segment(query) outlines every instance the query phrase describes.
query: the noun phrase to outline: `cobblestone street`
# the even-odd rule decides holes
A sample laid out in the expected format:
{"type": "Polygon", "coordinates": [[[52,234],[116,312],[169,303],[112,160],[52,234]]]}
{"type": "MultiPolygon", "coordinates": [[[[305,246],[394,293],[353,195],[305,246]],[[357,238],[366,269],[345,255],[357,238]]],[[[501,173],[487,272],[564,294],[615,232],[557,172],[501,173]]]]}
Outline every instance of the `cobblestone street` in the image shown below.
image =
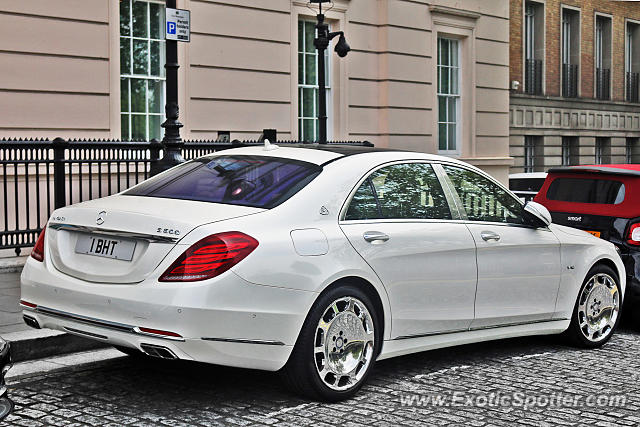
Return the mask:
{"type": "Polygon", "coordinates": [[[639,372],[640,335],[629,329],[622,329],[603,349],[588,351],[565,347],[556,337],[538,337],[492,342],[429,352],[378,362],[369,382],[355,399],[337,404],[308,402],[287,393],[276,374],[182,362],[150,361],[127,357],[113,359],[87,369],[71,369],[19,380],[10,383],[10,395],[16,403],[16,412],[5,421],[10,425],[33,426],[49,425],[176,426],[199,425],[426,425],[513,425],[517,423],[534,426],[557,425],[593,425],[604,426],[640,424],[640,397],[639,372]],[[521,405],[491,405],[485,398],[498,392],[508,396],[521,393],[528,398],[557,395],[580,396],[581,404],[591,395],[624,395],[624,405],[566,407],[546,405],[526,409],[521,405]],[[441,405],[425,404],[413,399],[411,406],[406,401],[413,396],[426,398],[435,394],[464,396],[454,406],[449,399],[441,405]],[[472,405],[467,399],[476,399],[472,405]]]}

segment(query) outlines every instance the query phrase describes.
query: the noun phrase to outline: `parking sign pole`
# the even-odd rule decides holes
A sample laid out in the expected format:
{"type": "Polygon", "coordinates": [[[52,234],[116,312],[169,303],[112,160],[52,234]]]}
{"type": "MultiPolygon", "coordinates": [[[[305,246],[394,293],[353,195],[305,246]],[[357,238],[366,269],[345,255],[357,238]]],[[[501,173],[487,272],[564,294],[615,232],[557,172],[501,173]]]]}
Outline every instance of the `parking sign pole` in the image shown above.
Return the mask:
{"type": "MultiPolygon", "coordinates": [[[[158,162],[152,166],[151,173],[153,175],[185,161],[181,154],[181,150],[183,143],[180,134],[180,129],[184,125],[178,121],[179,116],[178,93],[178,70],[179,66],[178,61],[177,45],[178,41],[167,38],[165,43],[166,45],[166,61],[165,65],[166,75],[166,101],[165,110],[166,120],[161,125],[165,130],[162,142],[164,150],[163,158],[158,162]]],[[[176,0],[166,0],[166,9],[176,9],[176,0]]],[[[175,31],[175,24],[167,20],[166,26],[174,25],[174,27],[164,29],[168,32],[175,31]]]]}

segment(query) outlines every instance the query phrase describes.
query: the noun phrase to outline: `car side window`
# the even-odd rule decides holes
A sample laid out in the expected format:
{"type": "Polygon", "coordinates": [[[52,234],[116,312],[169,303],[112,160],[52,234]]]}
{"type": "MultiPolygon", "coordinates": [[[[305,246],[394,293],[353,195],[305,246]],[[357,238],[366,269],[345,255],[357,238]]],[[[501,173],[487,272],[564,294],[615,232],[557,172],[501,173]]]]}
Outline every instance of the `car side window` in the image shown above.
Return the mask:
{"type": "Polygon", "coordinates": [[[499,186],[482,175],[466,169],[447,165],[442,165],[457,193],[469,220],[475,221],[496,222],[519,224],[526,224],[523,212],[523,205],[499,186]]]}
{"type": "Polygon", "coordinates": [[[451,219],[452,215],[441,185],[431,165],[419,163],[406,163],[393,165],[376,170],[367,178],[356,192],[347,211],[345,219],[349,220],[362,219],[451,219]]]}

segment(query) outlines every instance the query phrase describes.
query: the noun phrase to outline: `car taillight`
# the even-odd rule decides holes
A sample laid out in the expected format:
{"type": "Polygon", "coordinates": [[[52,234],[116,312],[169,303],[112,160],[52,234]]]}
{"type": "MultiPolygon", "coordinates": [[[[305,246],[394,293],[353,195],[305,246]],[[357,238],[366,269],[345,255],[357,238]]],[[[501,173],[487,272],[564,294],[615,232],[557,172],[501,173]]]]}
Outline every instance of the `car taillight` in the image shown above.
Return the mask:
{"type": "Polygon", "coordinates": [[[628,233],[627,239],[627,243],[631,245],[640,246],[640,223],[635,223],[630,226],[628,233]]]}
{"type": "Polygon", "coordinates": [[[212,235],[200,240],[187,249],[162,275],[158,280],[162,282],[186,282],[206,280],[217,276],[228,270],[238,263],[258,247],[258,241],[242,232],[225,232],[212,235]]]}
{"type": "Polygon", "coordinates": [[[40,262],[44,261],[44,253],[45,233],[47,225],[45,225],[38,237],[38,238],[33,248],[30,256],[40,262]]]}

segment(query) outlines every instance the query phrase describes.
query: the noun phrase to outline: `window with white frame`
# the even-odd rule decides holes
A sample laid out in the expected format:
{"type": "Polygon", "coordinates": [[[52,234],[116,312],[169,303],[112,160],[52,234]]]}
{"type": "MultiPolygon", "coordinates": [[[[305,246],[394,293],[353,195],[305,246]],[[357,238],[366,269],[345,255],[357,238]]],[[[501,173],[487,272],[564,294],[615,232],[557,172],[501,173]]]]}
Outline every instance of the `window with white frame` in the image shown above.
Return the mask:
{"type": "MultiPolygon", "coordinates": [[[[301,19],[298,22],[298,139],[305,141],[317,141],[319,136],[318,119],[319,98],[318,67],[318,53],[314,45],[316,34],[315,22],[311,20],[301,19]]],[[[325,75],[327,106],[327,114],[330,124],[331,116],[330,109],[332,104],[331,97],[330,60],[329,48],[325,52],[325,75]]],[[[331,126],[327,125],[327,137],[331,136],[331,126]]]]}
{"type": "Polygon", "coordinates": [[[438,37],[438,42],[437,65],[437,86],[438,108],[438,148],[440,152],[447,153],[458,153],[460,97],[460,44],[459,40],[442,37],[438,37]]]}
{"type": "Polygon", "coordinates": [[[121,87],[121,136],[123,140],[149,140],[153,138],[162,139],[162,123],[164,116],[165,74],[165,52],[164,29],[165,15],[164,2],[133,0],[120,0],[120,65],[121,87]]]}

